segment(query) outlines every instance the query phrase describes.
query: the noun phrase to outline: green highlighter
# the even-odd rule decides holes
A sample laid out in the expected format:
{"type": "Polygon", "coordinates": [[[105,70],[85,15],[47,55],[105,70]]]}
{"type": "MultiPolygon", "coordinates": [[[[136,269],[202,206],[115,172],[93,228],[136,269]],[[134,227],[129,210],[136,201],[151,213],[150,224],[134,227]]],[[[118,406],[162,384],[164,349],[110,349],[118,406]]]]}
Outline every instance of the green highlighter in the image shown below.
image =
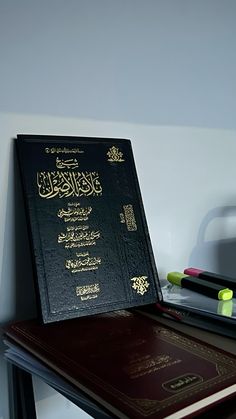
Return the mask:
{"type": "Polygon", "coordinates": [[[197,277],[190,276],[183,273],[177,272],[171,272],[167,274],[167,280],[171,283],[175,285],[183,287],[207,296],[215,299],[224,301],[232,299],[233,295],[233,291],[218,284],[213,283],[209,281],[204,280],[197,277]]]}

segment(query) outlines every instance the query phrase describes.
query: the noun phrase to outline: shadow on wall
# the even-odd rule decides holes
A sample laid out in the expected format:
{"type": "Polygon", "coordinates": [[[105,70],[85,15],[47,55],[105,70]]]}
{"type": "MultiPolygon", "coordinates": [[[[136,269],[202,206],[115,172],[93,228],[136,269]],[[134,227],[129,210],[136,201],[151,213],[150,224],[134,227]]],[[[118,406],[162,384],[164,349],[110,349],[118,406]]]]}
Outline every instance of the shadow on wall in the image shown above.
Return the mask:
{"type": "Polygon", "coordinates": [[[3,260],[1,276],[0,309],[0,324],[13,320],[18,320],[36,316],[36,302],[34,288],[31,259],[26,223],[25,212],[22,191],[20,180],[19,170],[14,143],[12,140],[9,165],[8,181],[7,200],[5,221],[4,243],[3,260]]]}
{"type": "MultiPolygon", "coordinates": [[[[12,140],[10,154],[6,209],[6,213],[5,220],[3,220],[5,229],[4,234],[4,242],[3,259],[0,286],[0,326],[4,326],[7,322],[14,320],[19,320],[34,317],[36,316],[36,301],[34,288],[31,258],[27,230],[23,198],[20,180],[19,169],[14,144],[12,140]]],[[[0,374],[1,378],[0,405],[0,415],[5,419],[9,418],[8,385],[8,375],[6,362],[4,360],[3,355],[5,348],[0,334],[0,374]]]]}
{"type": "Polygon", "coordinates": [[[217,207],[209,211],[203,219],[200,226],[196,244],[190,256],[189,262],[189,266],[194,267],[229,276],[236,277],[236,231],[235,227],[236,225],[236,206],[226,206],[222,207],[217,207]],[[214,228],[212,232],[215,239],[207,239],[207,235],[209,234],[209,230],[212,230],[212,225],[214,228]],[[235,237],[231,237],[233,232],[234,232],[235,237]],[[232,224],[234,228],[231,229],[232,224]]]}

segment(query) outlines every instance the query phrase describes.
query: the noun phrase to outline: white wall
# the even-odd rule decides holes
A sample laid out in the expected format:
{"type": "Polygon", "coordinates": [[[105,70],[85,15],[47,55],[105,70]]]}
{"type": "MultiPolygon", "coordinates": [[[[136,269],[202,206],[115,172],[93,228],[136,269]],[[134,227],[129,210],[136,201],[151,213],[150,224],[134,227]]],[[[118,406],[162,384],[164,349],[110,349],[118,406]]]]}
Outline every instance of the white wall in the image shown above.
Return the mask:
{"type": "Polygon", "coordinates": [[[236,0],[66,0],[0,0],[0,47],[1,55],[0,78],[0,111],[69,116],[164,125],[185,125],[205,127],[236,128],[235,108],[236,86],[235,82],[236,64],[235,46],[236,32],[235,18],[236,14],[236,0]]]}
{"type": "MultiPolygon", "coordinates": [[[[190,261],[209,255],[204,260],[206,267],[234,271],[233,259],[236,233],[235,220],[235,136],[236,122],[235,89],[236,60],[235,51],[236,27],[236,2],[232,0],[116,0],[40,0],[0,0],[0,156],[0,192],[1,196],[0,217],[0,323],[15,318],[26,317],[34,313],[34,296],[24,214],[15,164],[12,139],[18,133],[30,133],[113,136],[131,138],[133,145],[154,250],[160,275],[164,276],[168,270],[181,269],[190,261]],[[197,244],[197,237],[205,225],[209,227],[205,236],[197,244]]],[[[51,409],[50,397],[58,397],[38,382],[36,388],[39,409],[43,405],[42,419],[57,417],[60,411],[51,409]]],[[[6,376],[5,364],[0,357],[0,418],[8,419],[6,376]]],[[[70,417],[82,417],[71,410],[70,417]]],[[[68,405],[64,404],[65,418],[68,413],[68,405]]]]}

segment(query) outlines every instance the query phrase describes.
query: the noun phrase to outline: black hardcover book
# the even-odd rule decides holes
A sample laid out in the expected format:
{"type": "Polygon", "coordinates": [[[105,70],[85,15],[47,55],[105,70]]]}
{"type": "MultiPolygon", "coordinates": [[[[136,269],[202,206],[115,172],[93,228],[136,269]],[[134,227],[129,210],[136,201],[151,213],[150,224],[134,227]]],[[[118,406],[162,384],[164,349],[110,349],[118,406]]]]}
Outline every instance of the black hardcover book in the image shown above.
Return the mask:
{"type": "Polygon", "coordinates": [[[113,139],[34,135],[18,135],[16,142],[23,185],[23,189],[26,206],[34,267],[36,287],[44,323],[154,303],[162,298],[139,187],[130,141],[122,139],[113,139]]]}

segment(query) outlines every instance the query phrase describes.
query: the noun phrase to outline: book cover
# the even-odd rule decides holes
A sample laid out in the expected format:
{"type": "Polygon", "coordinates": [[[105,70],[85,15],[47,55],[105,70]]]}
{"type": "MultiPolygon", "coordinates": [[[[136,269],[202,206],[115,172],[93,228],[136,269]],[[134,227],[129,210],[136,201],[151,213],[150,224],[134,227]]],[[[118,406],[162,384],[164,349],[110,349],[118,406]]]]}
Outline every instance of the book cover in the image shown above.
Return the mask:
{"type": "Polygon", "coordinates": [[[37,321],[31,320],[16,323],[8,326],[4,333],[7,337],[28,351],[69,382],[84,392],[117,417],[134,419],[175,418],[191,417],[236,394],[236,367],[235,356],[179,332],[139,313],[122,310],[115,312],[80,318],[43,325],[37,321]]]}
{"type": "Polygon", "coordinates": [[[120,139],[30,135],[18,135],[16,142],[28,220],[37,294],[44,323],[115,310],[150,304],[162,298],[139,187],[130,140],[120,139]]]}

